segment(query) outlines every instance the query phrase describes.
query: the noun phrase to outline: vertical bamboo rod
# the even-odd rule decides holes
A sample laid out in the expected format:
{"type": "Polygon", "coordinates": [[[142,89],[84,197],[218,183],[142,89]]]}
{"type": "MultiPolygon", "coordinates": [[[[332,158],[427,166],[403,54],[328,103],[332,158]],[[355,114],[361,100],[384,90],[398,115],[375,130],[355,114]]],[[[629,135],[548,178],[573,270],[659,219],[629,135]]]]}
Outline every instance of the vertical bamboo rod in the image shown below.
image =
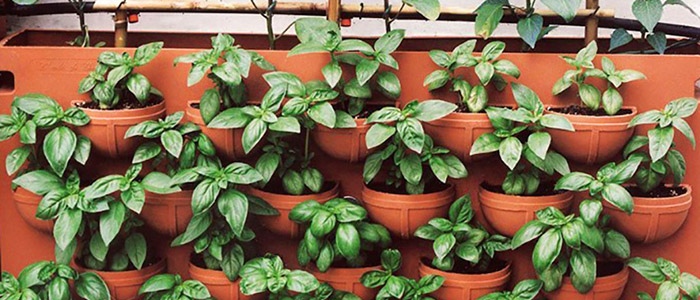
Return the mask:
{"type": "Polygon", "coordinates": [[[116,11],[114,19],[115,31],[115,47],[126,47],[127,41],[128,14],[126,10],[120,9],[116,11]]]}
{"type": "MultiPolygon", "coordinates": [[[[586,19],[585,32],[585,44],[588,45],[592,41],[597,40],[598,36],[598,19],[597,14],[592,14],[586,19]]],[[[597,9],[599,6],[599,0],[586,0],[586,9],[597,9]]]]}
{"type": "Polygon", "coordinates": [[[341,0],[328,0],[327,11],[327,18],[328,20],[333,22],[338,23],[340,19],[340,16],[341,0]]]}

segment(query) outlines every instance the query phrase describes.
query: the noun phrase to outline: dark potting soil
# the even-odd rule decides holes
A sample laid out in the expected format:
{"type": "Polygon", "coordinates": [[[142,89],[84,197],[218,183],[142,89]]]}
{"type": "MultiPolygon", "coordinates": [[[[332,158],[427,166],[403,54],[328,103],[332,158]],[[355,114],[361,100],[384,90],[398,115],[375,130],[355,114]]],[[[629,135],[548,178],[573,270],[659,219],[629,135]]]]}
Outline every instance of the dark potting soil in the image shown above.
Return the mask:
{"type": "MultiPolygon", "coordinates": [[[[147,255],[147,256],[145,260],[141,269],[142,270],[156,264],[159,260],[159,259],[151,255],[147,255]]],[[[127,269],[120,271],[112,271],[107,269],[109,265],[109,261],[106,265],[104,270],[96,270],[94,271],[107,272],[119,272],[134,271],[137,269],[132,265],[130,261],[127,269]]],[[[84,263],[80,260],[76,259],[75,261],[77,265],[78,265],[82,268],[90,270],[92,269],[87,268],[84,263]]],[[[109,259],[109,254],[108,256],[108,261],[109,259]]]]}
{"type": "MultiPolygon", "coordinates": [[[[381,264],[381,253],[377,251],[374,251],[367,254],[365,263],[361,266],[352,266],[348,264],[344,259],[338,260],[332,263],[331,266],[333,268],[364,268],[368,267],[377,266],[381,264]]],[[[314,262],[310,263],[313,264],[314,262]]]]}
{"type": "MultiPolygon", "coordinates": [[[[362,111],[353,117],[355,118],[353,119],[365,119],[374,112],[379,110],[386,106],[387,105],[382,105],[370,104],[364,106],[362,111]]],[[[347,108],[341,103],[339,103],[334,105],[334,109],[339,110],[346,111],[347,113],[347,108]]]]}
{"type": "MultiPolygon", "coordinates": [[[[383,182],[373,182],[367,185],[373,190],[391,194],[395,194],[408,195],[403,185],[397,188],[392,185],[391,186],[387,185],[383,182]]],[[[449,187],[449,185],[440,183],[434,183],[432,184],[426,184],[423,194],[427,194],[432,193],[443,191],[449,187]]]]}
{"type": "MultiPolygon", "coordinates": [[[[283,187],[281,180],[277,179],[273,179],[260,190],[264,190],[263,191],[275,194],[287,195],[283,187]]],[[[324,193],[331,190],[335,186],[335,182],[330,181],[326,181],[318,193],[310,191],[309,189],[305,187],[304,191],[301,195],[319,194],[324,193]]]]}
{"type": "MultiPolygon", "coordinates": [[[[556,112],[564,114],[576,115],[597,116],[609,116],[604,109],[600,108],[596,110],[594,110],[588,107],[579,105],[571,105],[564,107],[550,107],[549,110],[553,112],[556,112]]],[[[632,113],[632,109],[622,108],[614,115],[616,116],[627,115],[632,113]]]]}
{"type": "MultiPolygon", "coordinates": [[[[602,277],[609,276],[619,273],[623,269],[624,265],[622,262],[616,261],[596,261],[596,278],[602,277]]],[[[571,276],[570,272],[571,268],[569,268],[565,274],[565,276],[571,276]]]]}
{"type": "MultiPolygon", "coordinates": [[[[537,191],[532,194],[526,196],[548,196],[555,195],[563,193],[563,191],[558,191],[554,190],[555,182],[542,182],[539,186],[537,191]]],[[[487,183],[482,183],[482,187],[489,191],[501,194],[505,194],[505,193],[500,185],[494,185],[487,183]]]]}
{"type": "MultiPolygon", "coordinates": [[[[460,259],[456,259],[453,268],[449,273],[468,274],[486,274],[495,272],[499,271],[503,269],[507,266],[507,262],[502,260],[497,259],[493,259],[489,265],[485,270],[480,270],[470,265],[470,263],[460,259]]],[[[431,260],[427,258],[421,258],[422,263],[435,269],[437,269],[434,265],[433,267],[431,260]]]]}
{"type": "Polygon", "coordinates": [[[143,103],[140,102],[131,96],[126,99],[122,99],[116,106],[108,108],[101,108],[98,102],[94,101],[89,101],[77,103],[76,104],[77,107],[82,108],[98,110],[120,110],[137,109],[144,108],[156,105],[162,102],[164,100],[159,97],[152,97],[143,103]]]}
{"type": "Polygon", "coordinates": [[[661,185],[647,192],[646,192],[635,186],[627,186],[626,188],[630,193],[633,197],[656,198],[663,198],[679,196],[685,194],[687,191],[687,189],[681,186],[672,187],[661,185]]]}

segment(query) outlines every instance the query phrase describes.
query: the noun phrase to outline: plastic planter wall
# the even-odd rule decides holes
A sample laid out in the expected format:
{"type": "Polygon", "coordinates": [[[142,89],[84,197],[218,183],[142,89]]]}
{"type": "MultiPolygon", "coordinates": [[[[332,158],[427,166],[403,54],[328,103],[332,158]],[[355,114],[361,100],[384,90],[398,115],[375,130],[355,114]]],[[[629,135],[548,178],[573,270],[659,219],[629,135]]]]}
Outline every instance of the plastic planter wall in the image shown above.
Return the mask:
{"type": "MultiPolygon", "coordinates": [[[[104,49],[81,49],[62,46],[63,41],[72,39],[74,33],[52,32],[25,32],[8,38],[0,46],[0,71],[11,72],[14,78],[12,85],[6,84],[0,91],[0,110],[7,115],[13,96],[32,92],[47,94],[67,107],[71,100],[85,99],[76,93],[79,80],[93,68],[97,57],[104,49]]],[[[641,111],[662,107],[669,101],[680,97],[694,96],[694,84],[700,77],[700,55],[609,55],[618,67],[639,70],[649,78],[627,84],[621,89],[626,105],[635,106],[641,111]]],[[[135,44],[163,40],[166,47],[153,62],[140,69],[165,96],[168,113],[184,111],[187,101],[197,100],[207,86],[204,82],[192,88],[185,87],[189,66],[183,65],[173,66],[173,58],[198,50],[177,47],[183,45],[190,47],[208,47],[208,35],[180,34],[130,34],[130,42],[135,44]]],[[[53,258],[53,242],[51,236],[33,229],[21,218],[11,199],[10,180],[4,171],[0,173],[0,206],[0,242],[2,257],[2,269],[17,274],[25,265],[40,260],[53,258]]],[[[413,40],[403,42],[402,50],[419,50],[423,51],[399,51],[394,55],[401,67],[398,73],[403,89],[401,102],[438,98],[449,99],[447,95],[431,94],[422,85],[424,77],[435,69],[424,48],[428,46],[449,50],[464,39],[413,40]]],[[[578,102],[575,93],[569,91],[558,97],[553,97],[550,92],[553,83],[569,68],[557,53],[506,53],[501,57],[515,63],[523,72],[523,76],[516,81],[534,89],[546,104],[565,104],[578,102]]],[[[658,243],[648,245],[632,244],[632,255],[655,259],[659,256],[676,261],[684,271],[700,274],[698,232],[700,228],[700,205],[693,205],[685,224],[675,235],[658,243]]],[[[314,163],[329,179],[341,182],[341,195],[351,195],[359,198],[362,190],[362,163],[347,164],[323,155],[317,150],[319,157],[314,163]]],[[[322,78],[320,70],[329,58],[324,55],[306,55],[287,58],[287,51],[258,51],[281,70],[295,73],[305,81],[322,78]]],[[[478,184],[485,180],[495,182],[505,175],[505,169],[493,170],[497,157],[468,163],[469,177],[465,180],[455,181],[457,196],[470,192],[479,220],[484,221],[477,195],[478,184]]],[[[396,238],[395,244],[404,254],[403,273],[409,276],[417,276],[419,256],[431,253],[430,245],[418,240],[403,241],[396,238]]],[[[280,253],[291,268],[296,266],[295,252],[297,242],[275,237],[256,227],[262,250],[280,253]]],[[[188,249],[170,249],[167,238],[153,234],[154,250],[168,258],[170,272],[188,273],[188,249]]],[[[513,263],[514,281],[535,276],[530,261],[531,245],[506,256],[513,263]]],[[[700,162],[686,139],[680,138],[676,140],[678,148],[688,157],[688,171],[686,182],[695,187],[700,186],[700,162]]],[[[254,67],[247,81],[251,100],[260,99],[268,88],[260,76],[262,72],[254,67]]],[[[541,48],[573,53],[582,45],[581,40],[546,40],[541,48]]],[[[623,299],[633,299],[637,291],[653,292],[652,286],[648,285],[635,273],[631,277],[623,299]]],[[[236,35],[237,40],[246,49],[265,49],[264,38],[236,35]]],[[[122,172],[126,165],[118,162],[92,158],[104,164],[95,168],[95,172],[122,172]]],[[[509,90],[502,93],[489,91],[495,104],[515,103],[509,90]]],[[[700,128],[700,113],[687,120],[694,129],[700,128]]],[[[293,39],[282,39],[279,45],[286,49],[297,42],[293,39]]],[[[598,166],[583,167],[573,164],[571,169],[591,172],[598,166]]],[[[5,157],[13,146],[5,144],[0,150],[0,157],[5,157]]],[[[519,42],[510,39],[509,49],[517,50],[520,46],[519,42]]],[[[94,32],[97,40],[109,40],[111,36],[94,32]]],[[[604,41],[600,49],[608,48],[604,41]]]]}

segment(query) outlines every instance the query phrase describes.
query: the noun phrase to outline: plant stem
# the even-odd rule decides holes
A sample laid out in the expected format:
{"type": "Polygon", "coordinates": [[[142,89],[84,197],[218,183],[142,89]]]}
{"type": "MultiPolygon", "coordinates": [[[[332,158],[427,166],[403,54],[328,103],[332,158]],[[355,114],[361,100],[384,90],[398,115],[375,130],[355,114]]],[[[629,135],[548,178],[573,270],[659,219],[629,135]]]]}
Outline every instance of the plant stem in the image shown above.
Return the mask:
{"type": "Polygon", "coordinates": [[[266,18],[268,37],[269,42],[270,46],[270,50],[274,50],[275,48],[275,43],[276,41],[273,29],[273,24],[272,20],[273,14],[273,9],[271,9],[271,8],[275,2],[275,0],[268,0],[268,8],[266,14],[266,18]]]}
{"type": "Polygon", "coordinates": [[[384,6],[385,12],[384,16],[385,24],[385,31],[387,32],[391,31],[391,23],[389,20],[388,14],[389,6],[389,0],[384,0],[384,6]]]}
{"type": "Polygon", "coordinates": [[[295,24],[296,20],[292,22],[280,33],[280,34],[275,37],[275,40],[277,40],[281,38],[291,27],[295,24]]]}
{"type": "Polygon", "coordinates": [[[401,3],[403,4],[401,5],[399,10],[395,16],[389,20],[389,22],[390,24],[394,22],[400,15],[406,4],[405,3],[401,3]]]}
{"type": "Polygon", "coordinates": [[[308,162],[309,158],[309,147],[310,135],[310,131],[311,129],[307,127],[306,129],[305,136],[304,155],[305,161],[308,162]]]}

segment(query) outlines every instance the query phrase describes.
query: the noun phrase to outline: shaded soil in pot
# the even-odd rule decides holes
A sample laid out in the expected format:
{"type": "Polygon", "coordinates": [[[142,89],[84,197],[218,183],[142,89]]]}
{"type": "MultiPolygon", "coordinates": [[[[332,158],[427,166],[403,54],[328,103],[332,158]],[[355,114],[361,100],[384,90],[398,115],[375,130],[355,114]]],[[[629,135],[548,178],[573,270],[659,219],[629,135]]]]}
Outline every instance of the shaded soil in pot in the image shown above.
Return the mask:
{"type": "MultiPolygon", "coordinates": [[[[406,195],[412,195],[407,193],[404,185],[397,188],[392,185],[387,185],[383,182],[373,182],[367,185],[370,189],[384,193],[406,195]]],[[[441,183],[433,183],[431,184],[426,184],[424,189],[423,194],[427,194],[439,192],[448,189],[449,185],[441,183]]]]}
{"type": "MultiPolygon", "coordinates": [[[[542,182],[539,186],[537,191],[535,193],[528,195],[520,195],[523,196],[550,196],[560,194],[566,191],[558,191],[554,190],[555,182],[542,182]]],[[[491,192],[502,194],[506,194],[500,185],[492,185],[487,183],[483,183],[482,186],[485,189],[491,192]]]]}
{"type": "MultiPolygon", "coordinates": [[[[381,258],[381,251],[373,251],[365,254],[366,260],[362,266],[353,266],[348,264],[345,259],[341,259],[336,261],[331,264],[331,268],[347,268],[349,269],[364,268],[381,265],[380,256],[381,258]]],[[[315,264],[315,260],[309,263],[311,264],[315,264]]]]}
{"type": "Polygon", "coordinates": [[[156,105],[164,101],[159,97],[153,97],[149,98],[146,102],[142,103],[132,96],[130,96],[125,99],[120,100],[114,107],[106,108],[100,108],[98,101],[89,101],[78,103],[75,105],[80,108],[99,110],[120,110],[137,109],[144,108],[156,105]]]}
{"type": "MultiPolygon", "coordinates": [[[[609,116],[602,107],[600,109],[594,110],[588,107],[579,105],[571,105],[564,107],[551,107],[547,109],[551,111],[565,114],[575,115],[598,116],[609,116]]],[[[622,108],[614,116],[628,115],[634,112],[630,109],[622,108]]]]}
{"type": "MultiPolygon", "coordinates": [[[[597,261],[596,266],[596,278],[614,275],[622,271],[624,267],[624,263],[617,261],[597,261]]],[[[571,268],[568,269],[564,276],[571,277],[571,268]]]]}
{"type": "Polygon", "coordinates": [[[271,181],[266,184],[264,188],[259,189],[266,192],[275,194],[284,195],[296,196],[316,194],[320,194],[329,191],[334,187],[336,183],[331,181],[326,181],[319,192],[315,192],[311,191],[305,186],[304,191],[301,195],[292,195],[287,193],[283,187],[281,179],[275,176],[271,180],[271,181]]]}
{"type": "MultiPolygon", "coordinates": [[[[374,112],[391,105],[366,104],[361,112],[354,116],[352,117],[355,119],[364,119],[368,117],[374,112]]],[[[341,110],[347,112],[347,108],[346,105],[342,105],[345,103],[339,103],[332,106],[337,110],[341,110]]]]}
{"type": "MultiPolygon", "coordinates": [[[[130,261],[127,268],[123,270],[117,271],[113,271],[109,269],[110,261],[110,255],[107,255],[107,263],[103,269],[94,271],[107,272],[120,272],[135,271],[136,269],[130,261]]],[[[141,270],[145,269],[159,262],[160,258],[155,257],[149,254],[142,265],[141,270]]],[[[92,270],[91,268],[87,267],[83,261],[84,257],[75,260],[76,264],[85,269],[92,270]]]]}
{"type": "MultiPolygon", "coordinates": [[[[473,275],[486,274],[496,272],[504,269],[508,264],[506,261],[501,260],[494,258],[489,264],[486,269],[480,269],[471,265],[472,264],[461,259],[455,259],[454,268],[450,271],[447,272],[451,273],[473,275]]],[[[433,265],[430,259],[426,258],[421,258],[422,263],[435,269],[440,270],[433,265]]]]}
{"type": "Polygon", "coordinates": [[[667,186],[661,185],[647,192],[643,191],[643,190],[636,186],[627,186],[626,188],[629,193],[634,197],[653,198],[663,198],[674,197],[682,195],[686,193],[687,189],[681,186],[673,187],[674,186],[669,187],[667,186]]]}

